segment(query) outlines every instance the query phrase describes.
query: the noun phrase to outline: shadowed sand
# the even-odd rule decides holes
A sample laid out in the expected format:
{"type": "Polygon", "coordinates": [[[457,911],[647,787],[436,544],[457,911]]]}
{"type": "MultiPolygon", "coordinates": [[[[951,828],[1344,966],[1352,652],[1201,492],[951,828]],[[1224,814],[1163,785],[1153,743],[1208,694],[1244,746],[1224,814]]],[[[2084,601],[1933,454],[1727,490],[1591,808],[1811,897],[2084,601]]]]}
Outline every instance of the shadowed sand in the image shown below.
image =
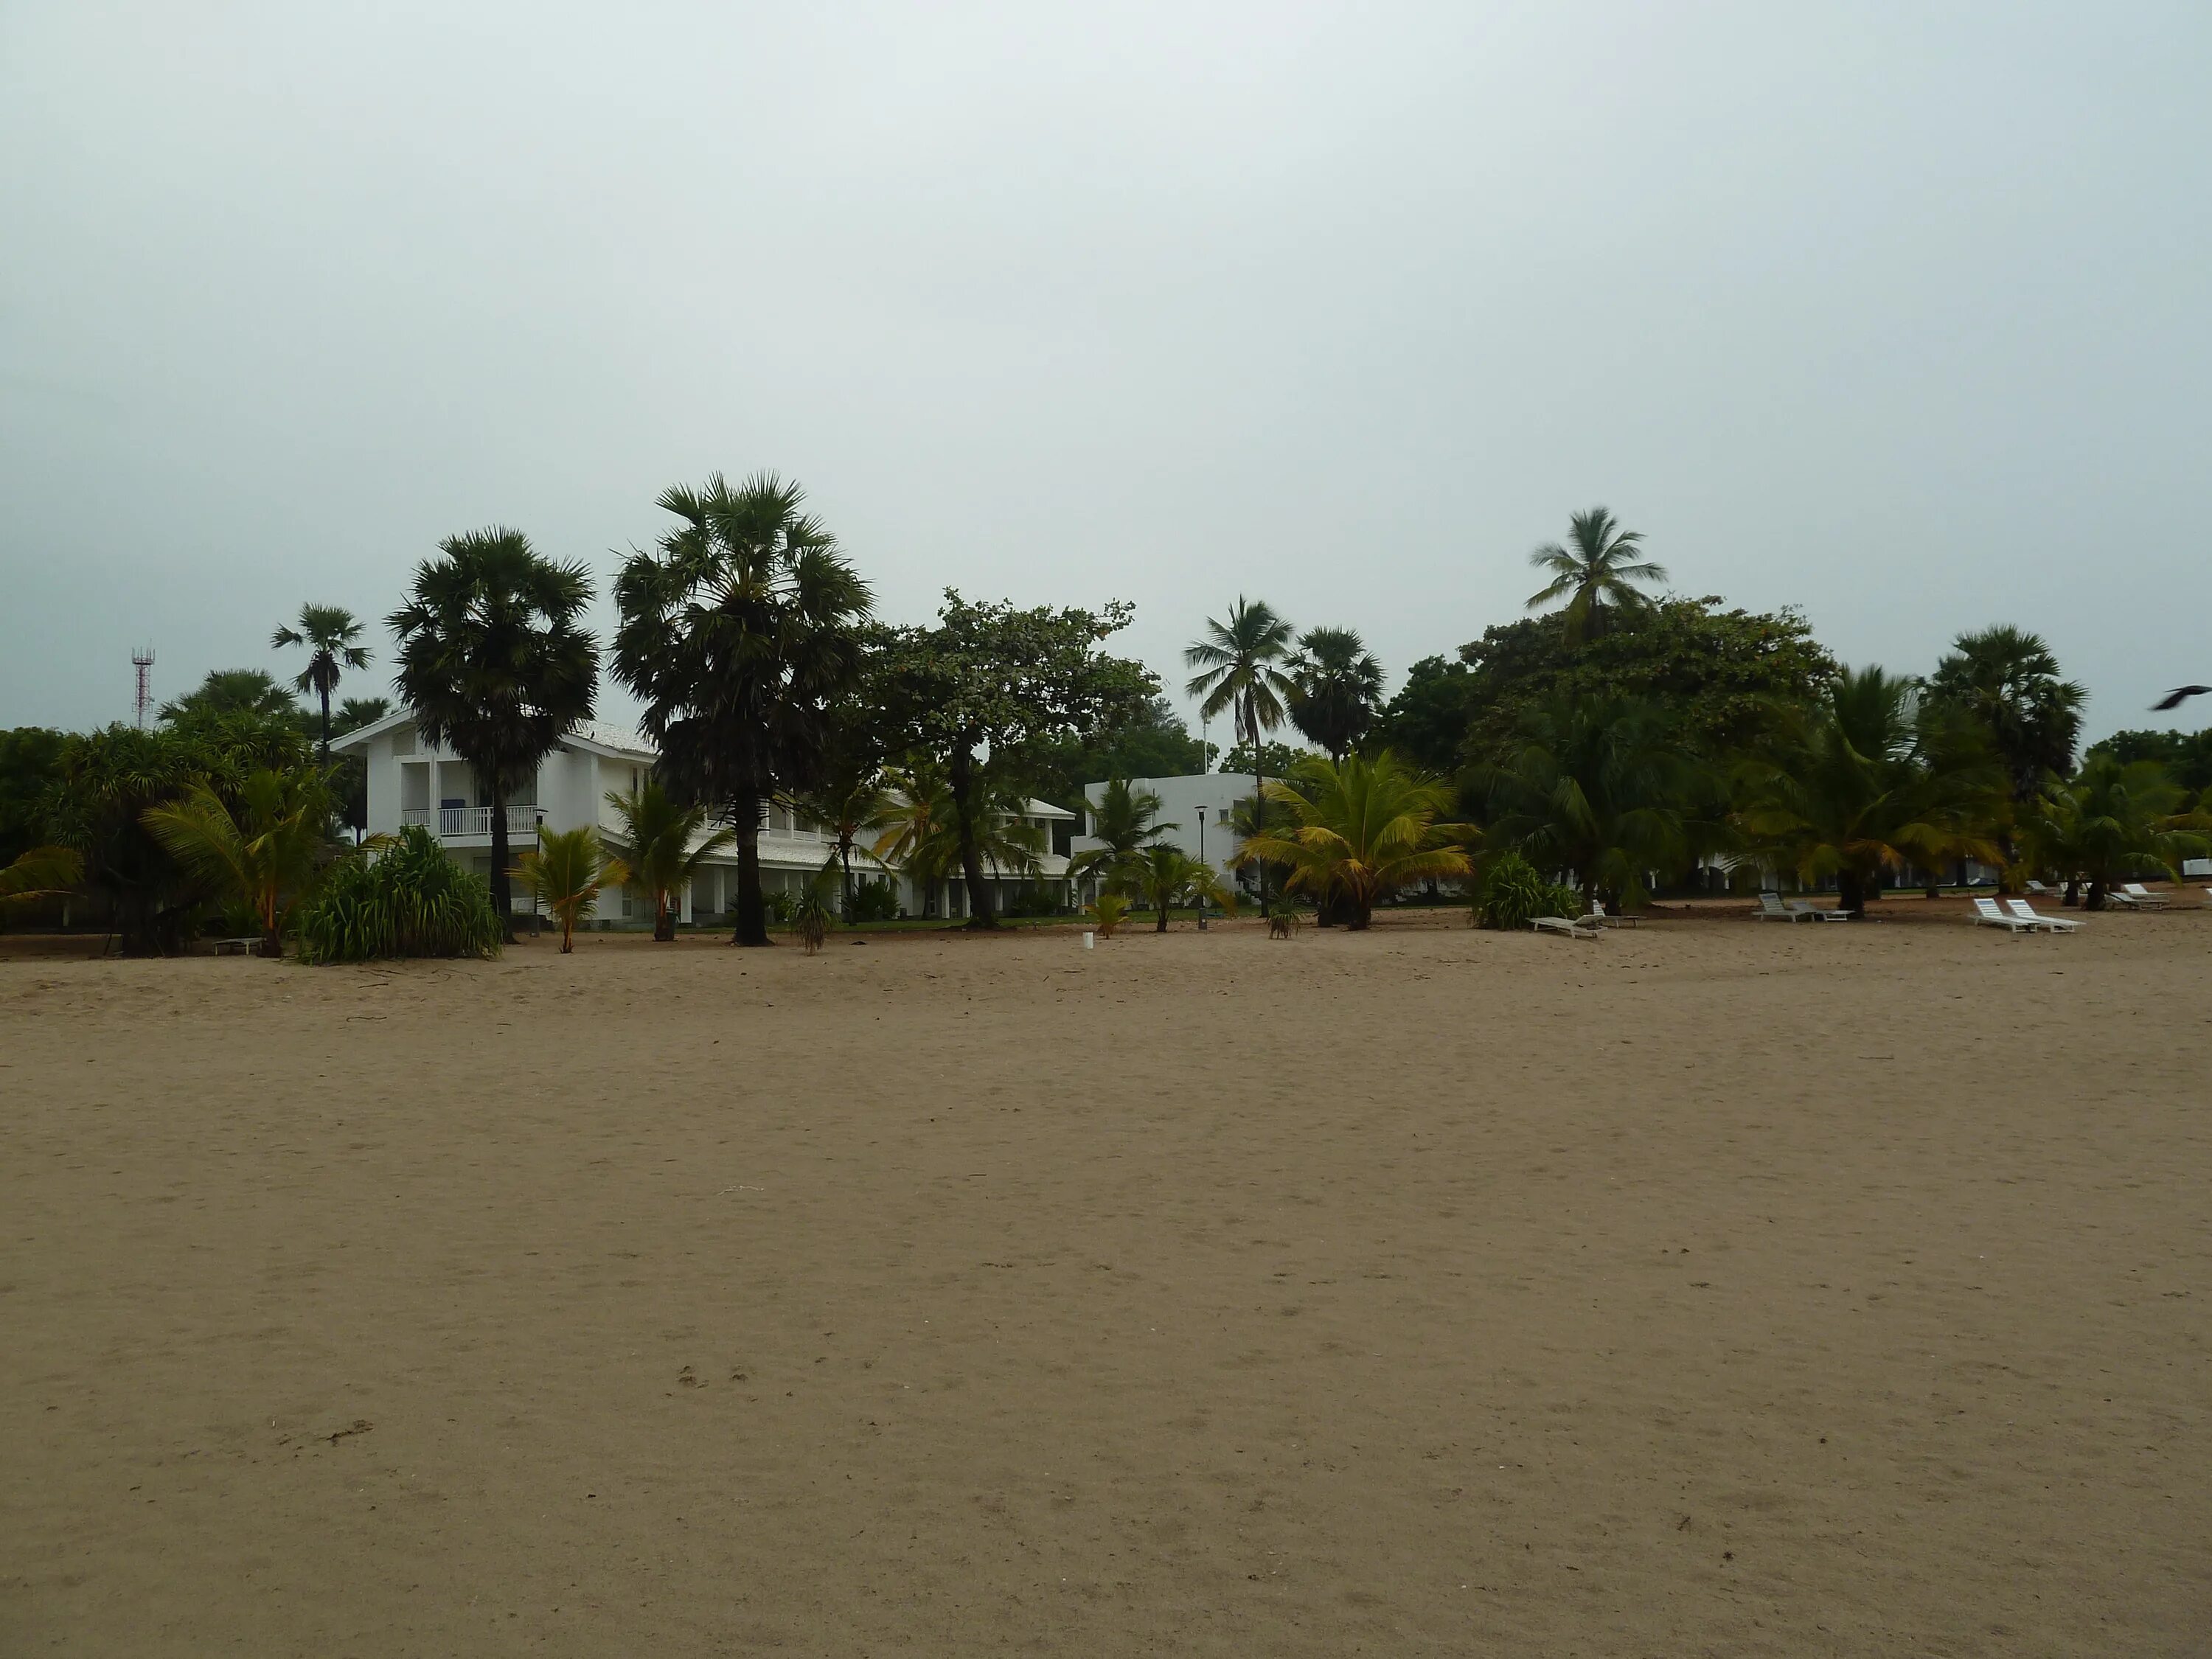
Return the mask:
{"type": "Polygon", "coordinates": [[[242,959],[149,963],[0,959],[0,1650],[11,1654],[981,1654],[2177,1655],[2212,1632],[2212,914],[2101,917],[2080,938],[2012,939],[1957,922],[1838,928],[1674,920],[1591,944],[1413,925],[1267,943],[1251,927],[1121,939],[909,937],[803,955],[586,939],[572,958],[530,945],[496,963],[316,970],[242,959]]]}

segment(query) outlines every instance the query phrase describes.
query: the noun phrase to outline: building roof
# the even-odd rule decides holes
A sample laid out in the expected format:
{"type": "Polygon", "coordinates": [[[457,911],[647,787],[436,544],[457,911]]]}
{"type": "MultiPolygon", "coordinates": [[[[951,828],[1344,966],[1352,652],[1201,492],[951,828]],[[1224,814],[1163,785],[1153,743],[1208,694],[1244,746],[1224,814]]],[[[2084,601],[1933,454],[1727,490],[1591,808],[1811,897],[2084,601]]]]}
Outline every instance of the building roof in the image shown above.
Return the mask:
{"type": "MultiPolygon", "coordinates": [[[[561,739],[562,743],[622,758],[641,758],[649,761],[657,757],[657,750],[643,735],[632,728],[587,720],[580,723],[561,739]]],[[[411,710],[404,708],[331,740],[332,752],[363,751],[373,740],[411,722],[414,717],[411,710]]]]}

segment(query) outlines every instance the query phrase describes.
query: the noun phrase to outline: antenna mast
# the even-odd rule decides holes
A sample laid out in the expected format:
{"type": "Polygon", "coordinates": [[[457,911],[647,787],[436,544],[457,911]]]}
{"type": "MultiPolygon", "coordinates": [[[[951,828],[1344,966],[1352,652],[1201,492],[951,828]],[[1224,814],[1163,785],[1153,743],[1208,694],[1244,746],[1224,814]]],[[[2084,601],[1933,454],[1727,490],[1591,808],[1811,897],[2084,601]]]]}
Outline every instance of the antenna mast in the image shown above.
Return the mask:
{"type": "Polygon", "coordinates": [[[136,674],[135,713],[136,725],[140,731],[145,729],[149,710],[151,704],[150,683],[150,672],[155,659],[155,649],[149,645],[134,652],[131,658],[136,674]]]}

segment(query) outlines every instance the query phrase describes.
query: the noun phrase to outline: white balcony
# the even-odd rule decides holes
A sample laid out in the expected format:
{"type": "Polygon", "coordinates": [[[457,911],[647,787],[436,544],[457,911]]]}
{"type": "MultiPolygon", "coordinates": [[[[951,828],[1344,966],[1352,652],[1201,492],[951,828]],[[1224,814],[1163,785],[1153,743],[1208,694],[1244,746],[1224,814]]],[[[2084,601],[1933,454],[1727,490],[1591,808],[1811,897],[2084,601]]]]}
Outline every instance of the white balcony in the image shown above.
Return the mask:
{"type": "MultiPolygon", "coordinates": [[[[496,809],[489,806],[402,809],[402,825],[419,825],[432,829],[441,839],[490,838],[496,809]]],[[[504,809],[509,837],[535,837],[538,806],[529,804],[510,804],[504,809]]]]}

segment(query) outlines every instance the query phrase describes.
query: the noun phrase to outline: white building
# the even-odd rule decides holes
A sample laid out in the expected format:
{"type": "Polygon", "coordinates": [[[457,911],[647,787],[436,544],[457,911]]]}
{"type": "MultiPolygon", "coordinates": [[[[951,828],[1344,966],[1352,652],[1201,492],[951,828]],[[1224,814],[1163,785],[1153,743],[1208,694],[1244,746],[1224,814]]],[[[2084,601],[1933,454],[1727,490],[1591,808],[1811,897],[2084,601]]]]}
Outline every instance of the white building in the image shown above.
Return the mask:
{"type": "MultiPolygon", "coordinates": [[[[1204,860],[1218,870],[1224,870],[1240,842],[1232,821],[1237,804],[1252,799],[1258,785],[1254,775],[1217,773],[1129,781],[1133,789],[1148,790],[1161,799],[1162,807],[1157,821],[1168,829],[1158,842],[1174,845],[1192,857],[1204,860]]],[[[1087,809],[1084,830],[1108,786],[1103,781],[1082,786],[1087,809]]],[[[1077,854],[1103,847],[1103,843],[1085,833],[1074,836],[1072,848],[1077,854]]]]}
{"type": "MultiPolygon", "coordinates": [[[[463,866],[489,876],[493,808],[471,764],[422,740],[410,713],[403,711],[332,741],[333,751],[362,756],[366,768],[367,831],[391,834],[410,823],[427,827],[463,866]]],[[[623,849],[622,821],[605,798],[639,787],[658,759],[648,739],[632,730],[586,722],[562,738],[528,784],[514,792],[506,808],[511,850],[518,854],[533,846],[539,822],[556,832],[595,826],[613,850],[623,849]]],[[[795,896],[836,854],[835,837],[779,804],[768,809],[758,841],[763,894],[795,896]]],[[[1029,800],[1021,820],[1043,833],[1047,848],[1034,874],[993,875],[994,904],[1001,912],[1026,889],[1066,902],[1068,845],[1076,815],[1045,802],[1029,800]]],[[[891,880],[902,915],[957,917],[969,914],[965,881],[958,878],[924,884],[877,860],[862,844],[850,856],[854,878],[891,880]]],[[[683,896],[681,921],[720,921],[736,902],[738,858],[734,847],[707,863],[696,884],[683,896]]],[[[621,917],[639,927],[652,923],[650,896],[624,894],[602,908],[603,924],[621,917]]]]}

